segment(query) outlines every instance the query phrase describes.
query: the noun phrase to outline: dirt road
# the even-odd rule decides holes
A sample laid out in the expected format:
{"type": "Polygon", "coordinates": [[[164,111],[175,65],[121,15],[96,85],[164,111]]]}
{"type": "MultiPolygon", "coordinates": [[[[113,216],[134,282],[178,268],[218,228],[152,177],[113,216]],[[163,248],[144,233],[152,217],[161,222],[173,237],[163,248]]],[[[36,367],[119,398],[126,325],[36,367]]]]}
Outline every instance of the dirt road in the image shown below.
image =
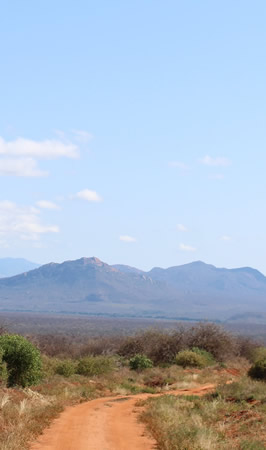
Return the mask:
{"type": "MultiPolygon", "coordinates": [[[[141,394],[132,396],[117,396],[101,398],[84,403],[74,407],[70,407],[65,410],[39,438],[36,442],[31,445],[30,450],[152,450],[156,449],[156,442],[146,433],[144,425],[138,421],[138,417],[140,410],[136,405],[137,401],[164,394],[141,394]]],[[[203,395],[207,392],[213,390],[215,386],[211,383],[194,389],[168,391],[167,394],[180,395],[203,395]]]]}

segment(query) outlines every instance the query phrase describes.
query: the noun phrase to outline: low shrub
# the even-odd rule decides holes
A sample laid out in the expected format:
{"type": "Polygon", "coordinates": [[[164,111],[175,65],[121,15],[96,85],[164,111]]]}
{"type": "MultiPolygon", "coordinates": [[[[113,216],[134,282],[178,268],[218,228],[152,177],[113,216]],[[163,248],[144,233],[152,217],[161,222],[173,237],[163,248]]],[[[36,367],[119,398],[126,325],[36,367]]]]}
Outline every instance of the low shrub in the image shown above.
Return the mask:
{"type": "Polygon", "coordinates": [[[175,361],[177,365],[184,367],[196,367],[200,368],[205,366],[206,362],[203,356],[191,350],[183,350],[176,355],[175,361]]]}
{"type": "Polygon", "coordinates": [[[219,325],[212,323],[201,323],[187,330],[186,337],[186,343],[188,348],[197,347],[211,353],[217,361],[223,361],[237,354],[238,352],[237,339],[233,336],[227,331],[219,325]]]}
{"type": "Polygon", "coordinates": [[[259,360],[258,360],[254,363],[250,369],[249,368],[248,374],[251,378],[256,379],[262,380],[266,380],[266,358],[263,359],[259,360]]]}
{"type": "Polygon", "coordinates": [[[77,373],[84,376],[91,376],[105,374],[112,371],[114,368],[114,362],[113,358],[101,356],[88,356],[79,360],[77,367],[76,372],[77,373]]]}
{"type": "Polygon", "coordinates": [[[25,338],[21,336],[4,334],[5,335],[0,336],[0,348],[2,355],[2,360],[6,365],[8,377],[7,380],[8,386],[18,385],[24,387],[35,384],[40,380],[42,364],[40,352],[34,345],[25,338]]]}
{"type": "Polygon", "coordinates": [[[256,348],[255,348],[252,353],[251,360],[255,363],[260,360],[266,359],[266,347],[261,346],[256,348]]]}
{"type": "Polygon", "coordinates": [[[60,362],[59,362],[57,366],[55,371],[56,373],[65,377],[68,377],[73,376],[76,370],[76,364],[71,360],[64,360],[60,362]]]}
{"type": "Polygon", "coordinates": [[[177,333],[171,335],[169,334],[158,333],[158,338],[151,347],[148,352],[145,352],[155,365],[169,364],[174,363],[175,355],[184,348],[183,345],[183,337],[181,333],[175,332],[177,333]]]}
{"type": "Polygon", "coordinates": [[[211,353],[203,349],[201,349],[197,347],[192,347],[191,351],[192,350],[195,353],[203,357],[205,361],[205,365],[208,366],[214,365],[216,363],[215,359],[211,353]]]}
{"type": "Polygon", "coordinates": [[[129,365],[132,370],[142,370],[153,367],[153,362],[146,356],[141,354],[138,354],[129,360],[129,365]]]}
{"type": "MultiPolygon", "coordinates": [[[[256,354],[258,349],[260,346],[257,341],[252,338],[248,336],[238,336],[236,338],[238,350],[238,356],[242,357],[248,360],[248,361],[255,362],[254,358],[256,354]]],[[[264,354],[266,358],[266,348],[264,354]]],[[[260,359],[262,358],[257,358],[260,359]]]]}

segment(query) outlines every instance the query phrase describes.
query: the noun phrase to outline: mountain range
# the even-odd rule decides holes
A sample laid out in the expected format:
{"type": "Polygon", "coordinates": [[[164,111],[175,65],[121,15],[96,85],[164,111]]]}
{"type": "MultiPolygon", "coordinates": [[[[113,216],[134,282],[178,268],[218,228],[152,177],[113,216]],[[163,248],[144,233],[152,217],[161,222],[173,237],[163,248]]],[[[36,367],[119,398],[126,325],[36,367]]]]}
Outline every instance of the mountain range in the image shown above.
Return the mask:
{"type": "Polygon", "coordinates": [[[9,277],[25,272],[32,270],[40,266],[39,264],[34,263],[22,258],[0,258],[0,278],[9,277]]]}
{"type": "Polygon", "coordinates": [[[244,318],[266,316],[266,277],[258,271],[248,267],[236,269],[229,269],[219,268],[199,261],[166,269],[154,268],[148,273],[132,267],[123,265],[109,265],[93,257],[59,263],[50,263],[18,275],[7,278],[0,279],[0,311],[29,311],[58,313],[93,314],[171,318],[225,320],[244,317],[244,318]]]}

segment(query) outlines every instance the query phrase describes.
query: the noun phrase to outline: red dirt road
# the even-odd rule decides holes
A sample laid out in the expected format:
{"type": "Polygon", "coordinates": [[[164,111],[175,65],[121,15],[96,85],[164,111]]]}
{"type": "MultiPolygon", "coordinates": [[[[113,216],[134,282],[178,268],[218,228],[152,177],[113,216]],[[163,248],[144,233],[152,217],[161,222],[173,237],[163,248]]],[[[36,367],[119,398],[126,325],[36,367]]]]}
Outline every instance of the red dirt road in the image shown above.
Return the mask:
{"type": "Polygon", "coordinates": [[[31,445],[30,450],[153,450],[157,448],[156,443],[146,432],[145,427],[142,423],[138,422],[138,416],[141,408],[136,407],[137,400],[144,400],[148,398],[166,394],[179,395],[196,395],[201,396],[215,388],[214,384],[209,384],[193,389],[177,390],[168,392],[163,394],[142,394],[131,396],[121,396],[101,398],[84,403],[77,406],[67,408],[38,439],[36,442],[31,445]]]}

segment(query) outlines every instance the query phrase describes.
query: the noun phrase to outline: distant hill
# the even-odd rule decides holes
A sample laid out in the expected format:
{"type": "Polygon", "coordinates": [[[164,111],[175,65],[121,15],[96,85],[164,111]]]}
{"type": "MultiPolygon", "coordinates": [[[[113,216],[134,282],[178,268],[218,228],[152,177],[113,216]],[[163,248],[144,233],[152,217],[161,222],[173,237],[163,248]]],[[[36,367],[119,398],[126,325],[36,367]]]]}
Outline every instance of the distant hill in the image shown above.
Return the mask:
{"type": "Polygon", "coordinates": [[[251,268],[229,269],[221,269],[214,266],[199,262],[173,267],[167,269],[155,268],[148,272],[122,265],[111,266],[95,258],[83,258],[73,261],[67,261],[61,264],[51,263],[25,273],[12,277],[0,280],[0,310],[11,310],[66,313],[91,314],[102,314],[127,316],[159,317],[197,319],[209,319],[226,320],[230,318],[256,316],[266,312],[266,277],[256,270],[251,268]]]}
{"type": "Polygon", "coordinates": [[[36,268],[40,266],[39,264],[34,263],[22,258],[0,258],[0,278],[9,277],[25,272],[29,271],[36,268]]]}
{"type": "Polygon", "coordinates": [[[130,273],[145,274],[145,272],[141,270],[134,267],[133,267],[126,265],[116,264],[118,265],[112,265],[112,267],[122,272],[126,273],[130,273]]]}

